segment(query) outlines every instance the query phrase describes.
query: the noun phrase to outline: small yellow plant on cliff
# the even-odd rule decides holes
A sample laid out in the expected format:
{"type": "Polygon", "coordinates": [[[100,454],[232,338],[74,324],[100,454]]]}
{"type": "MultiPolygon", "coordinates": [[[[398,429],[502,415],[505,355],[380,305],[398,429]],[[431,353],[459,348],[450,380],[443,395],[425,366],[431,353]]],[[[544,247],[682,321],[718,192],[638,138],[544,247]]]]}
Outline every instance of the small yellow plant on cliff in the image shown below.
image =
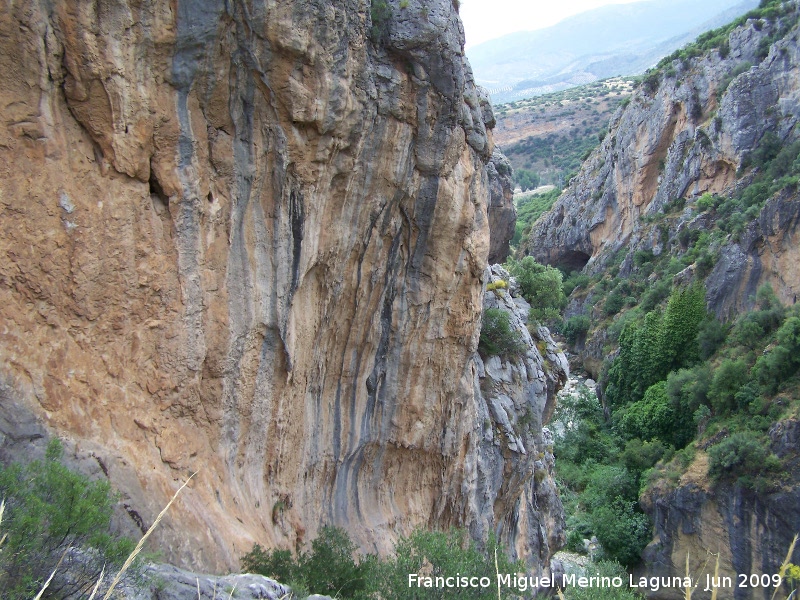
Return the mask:
{"type": "Polygon", "coordinates": [[[499,289],[508,289],[508,283],[503,280],[498,280],[488,284],[486,289],[489,291],[495,291],[499,289]]]}

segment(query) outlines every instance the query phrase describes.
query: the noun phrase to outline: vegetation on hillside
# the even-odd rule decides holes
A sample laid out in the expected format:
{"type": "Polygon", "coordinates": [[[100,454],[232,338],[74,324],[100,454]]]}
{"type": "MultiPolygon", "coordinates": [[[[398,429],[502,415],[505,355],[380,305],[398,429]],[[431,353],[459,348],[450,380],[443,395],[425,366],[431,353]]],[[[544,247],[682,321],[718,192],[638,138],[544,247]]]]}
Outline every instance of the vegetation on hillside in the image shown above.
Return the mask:
{"type": "Polygon", "coordinates": [[[618,78],[596,82],[564,91],[501,105],[495,108],[498,124],[495,132],[496,140],[508,157],[515,170],[515,182],[523,190],[531,190],[541,184],[550,184],[563,187],[582,162],[604,137],[610,117],[619,105],[629,97],[634,80],[618,78]]]}
{"type": "Polygon", "coordinates": [[[559,188],[555,188],[542,193],[533,193],[520,195],[515,198],[517,213],[517,217],[515,225],[515,232],[511,242],[512,247],[516,247],[522,239],[528,236],[533,225],[540,216],[550,210],[560,194],[559,188]]]}

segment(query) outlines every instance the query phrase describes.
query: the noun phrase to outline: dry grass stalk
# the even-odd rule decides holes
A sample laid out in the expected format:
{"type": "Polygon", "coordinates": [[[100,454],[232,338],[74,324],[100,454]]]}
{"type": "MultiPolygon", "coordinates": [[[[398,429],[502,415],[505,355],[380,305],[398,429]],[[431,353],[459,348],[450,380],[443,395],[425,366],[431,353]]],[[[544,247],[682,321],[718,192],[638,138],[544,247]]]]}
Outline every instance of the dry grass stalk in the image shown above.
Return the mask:
{"type": "Polygon", "coordinates": [[[497,547],[495,547],[494,552],[494,560],[496,572],[497,590],[498,596],[498,600],[501,600],[500,583],[499,568],[497,556],[497,547]]]}
{"type": "MultiPolygon", "coordinates": [[[[0,503],[0,526],[2,523],[5,506],[5,500],[3,499],[0,503]]],[[[7,534],[3,534],[0,538],[0,547],[3,544],[7,536],[7,534]]]]}
{"type": "Polygon", "coordinates": [[[158,515],[154,522],[137,544],[134,549],[128,557],[120,570],[115,577],[102,600],[108,600],[119,581],[141,551],[143,546],[147,539],[157,526],[165,515],[168,510],[177,498],[181,491],[188,485],[191,480],[197,473],[195,471],[175,493],[171,499],[158,515]]]}
{"type": "MultiPolygon", "coordinates": [[[[780,577],[781,581],[783,581],[785,577],[787,571],[791,562],[791,558],[793,554],[795,547],[798,541],[798,535],[795,536],[790,546],[786,556],[780,568],[778,573],[780,577]]],[[[777,586],[771,598],[773,600],[776,596],[779,588],[777,586]]],[[[791,594],[794,595],[794,590],[791,594]]]]}
{"type": "MultiPolygon", "coordinates": [[[[716,561],[715,564],[714,581],[719,581],[719,573],[720,553],[717,553],[716,561]]],[[[712,591],[711,600],[716,600],[718,592],[718,587],[715,585],[712,591]]]]}
{"type": "MultiPolygon", "coordinates": [[[[690,577],[690,559],[689,552],[687,552],[686,559],[686,574],[687,578],[690,577]]],[[[691,600],[693,589],[689,586],[685,588],[685,600],[691,600]]]]}
{"type": "Polygon", "coordinates": [[[105,568],[104,566],[99,577],[96,583],[88,600],[93,600],[104,578],[105,574],[105,568]]]}
{"type": "Polygon", "coordinates": [[[40,600],[43,594],[50,584],[55,575],[55,574],[63,561],[66,555],[69,550],[69,547],[61,556],[56,566],[43,586],[33,600],[40,600]]]}

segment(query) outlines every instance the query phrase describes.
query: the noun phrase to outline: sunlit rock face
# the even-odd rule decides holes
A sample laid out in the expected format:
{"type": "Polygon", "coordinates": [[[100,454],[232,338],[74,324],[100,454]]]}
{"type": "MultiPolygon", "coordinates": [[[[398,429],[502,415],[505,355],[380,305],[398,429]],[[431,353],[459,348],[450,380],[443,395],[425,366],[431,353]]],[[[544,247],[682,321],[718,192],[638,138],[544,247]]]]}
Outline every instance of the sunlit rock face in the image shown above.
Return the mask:
{"type": "Polygon", "coordinates": [[[130,529],[145,529],[185,478],[198,472],[153,537],[164,558],[183,566],[218,571],[234,568],[253,543],[295,549],[310,541],[323,523],[344,526],[364,551],[390,551],[397,536],[418,527],[464,526],[484,538],[492,528],[524,550],[533,530],[504,508],[527,498],[531,478],[519,478],[502,452],[490,468],[496,485],[482,487],[478,455],[485,436],[476,360],[489,237],[487,164],[491,155],[491,107],[475,86],[463,53],[463,30],[451,0],[390,2],[390,16],[373,15],[367,0],[114,2],[92,3],[25,0],[0,7],[2,125],[0,129],[0,387],[3,401],[3,456],[8,458],[53,433],[66,439],[72,455],[91,463],[119,489],[130,529]]]}
{"type": "MultiPolygon", "coordinates": [[[[652,250],[657,254],[665,249],[664,238],[674,239],[683,229],[705,231],[706,224],[687,208],[663,234],[647,221],[676,199],[692,200],[705,193],[732,194],[749,179],[737,179],[737,172],[769,133],[782,145],[798,140],[797,124],[800,120],[800,50],[797,21],[800,11],[795,1],[787,14],[776,20],[751,19],[730,33],[727,54],[714,50],[690,60],[676,60],[661,69],[657,78],[644,81],[625,107],[619,109],[610,122],[608,135],[588,158],[548,215],[538,221],[522,245],[522,253],[570,271],[586,267],[591,271],[603,270],[619,248],[652,250]]],[[[762,283],[770,283],[784,303],[793,303],[800,288],[800,271],[789,267],[799,261],[796,220],[800,204],[796,192],[771,201],[735,242],[721,251],[721,259],[708,281],[709,307],[723,319],[751,306],[756,290],[762,283]]]]}

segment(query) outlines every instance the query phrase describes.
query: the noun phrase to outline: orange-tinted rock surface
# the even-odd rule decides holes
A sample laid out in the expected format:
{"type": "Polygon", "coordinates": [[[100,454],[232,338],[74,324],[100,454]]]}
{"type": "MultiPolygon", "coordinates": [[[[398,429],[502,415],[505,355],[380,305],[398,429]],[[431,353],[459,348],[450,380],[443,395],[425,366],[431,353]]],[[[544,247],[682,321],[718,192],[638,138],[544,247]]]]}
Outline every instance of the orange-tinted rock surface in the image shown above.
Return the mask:
{"type": "MultiPolygon", "coordinates": [[[[397,536],[419,526],[464,526],[483,536],[487,522],[524,551],[528,529],[493,508],[515,505],[529,479],[515,477],[503,460],[487,468],[478,458],[485,404],[479,396],[475,364],[489,237],[487,214],[491,108],[475,87],[463,54],[463,31],[451,1],[391,3],[392,16],[373,20],[366,0],[291,2],[44,2],[29,0],[0,6],[0,103],[0,381],[10,422],[33,418],[74,445],[76,455],[96,458],[139,528],[146,528],[187,475],[199,472],[153,537],[165,558],[183,566],[221,571],[232,568],[253,544],[299,549],[326,523],[344,526],[364,550],[388,551],[397,536]],[[491,467],[503,483],[489,498],[479,494],[478,478],[491,467]]],[[[35,440],[19,426],[6,444],[35,440]]],[[[517,510],[531,523],[532,505],[517,510]]]]}

